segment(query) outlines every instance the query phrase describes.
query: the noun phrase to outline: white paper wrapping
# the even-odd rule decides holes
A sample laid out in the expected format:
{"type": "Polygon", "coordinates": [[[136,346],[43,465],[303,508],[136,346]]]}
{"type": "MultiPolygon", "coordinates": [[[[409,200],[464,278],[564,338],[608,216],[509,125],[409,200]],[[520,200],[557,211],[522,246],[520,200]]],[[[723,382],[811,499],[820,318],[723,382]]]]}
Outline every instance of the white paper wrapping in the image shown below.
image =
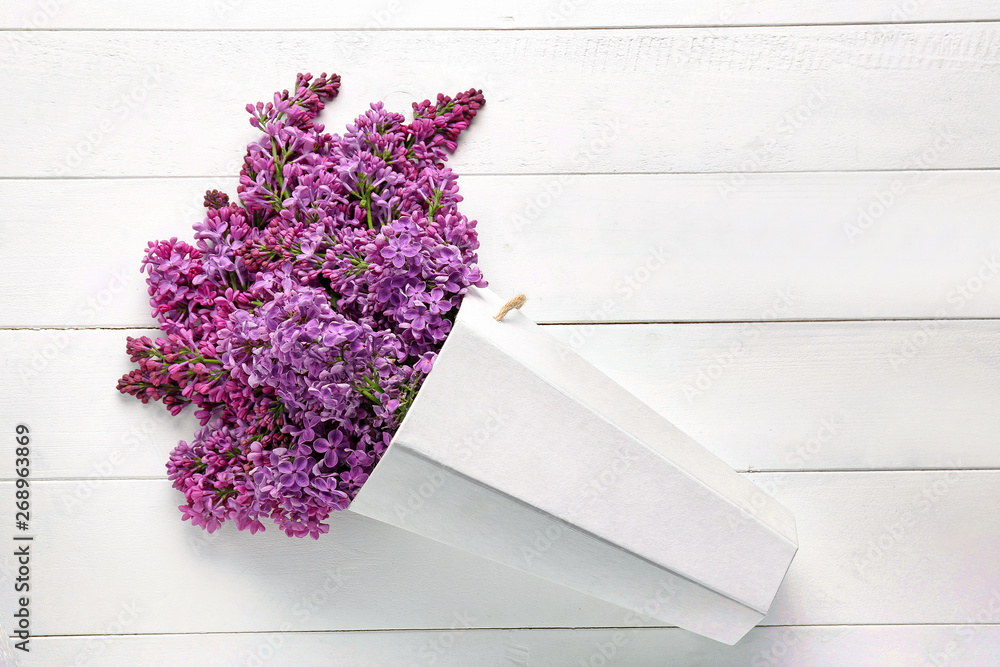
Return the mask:
{"type": "Polygon", "coordinates": [[[790,512],[616,383],[515,310],[500,323],[492,319],[504,301],[487,289],[473,289],[465,298],[453,330],[388,450],[350,506],[351,510],[578,590],[654,618],[732,645],[764,617],[797,549],[795,523],[790,512]]]}

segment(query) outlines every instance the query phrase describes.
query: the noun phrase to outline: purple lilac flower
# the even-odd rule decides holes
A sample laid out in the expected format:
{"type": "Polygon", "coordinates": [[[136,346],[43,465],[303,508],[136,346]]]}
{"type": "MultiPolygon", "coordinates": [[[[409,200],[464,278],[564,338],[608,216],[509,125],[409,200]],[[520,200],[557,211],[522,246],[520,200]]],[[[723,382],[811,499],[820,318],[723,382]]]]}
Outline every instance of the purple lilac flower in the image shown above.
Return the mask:
{"type": "Polygon", "coordinates": [[[120,379],[118,389],[145,402],[159,399],[174,415],[192,402],[202,426],[190,444],[181,441],[167,463],[169,478],[185,494],[182,517],[212,532],[228,519],[255,533],[268,517],[292,537],[326,533],[329,512],[347,507],[384,453],[451,328],[454,316],[469,285],[486,285],[478,266],[476,224],[460,213],[457,176],[443,165],[485,100],[478,90],[413,105],[413,122],[375,102],[342,136],[329,134],[314,120],[339,90],[339,76],[299,74],[294,91],[277,92],[270,102],[247,106],[251,124],[263,134],[248,146],[238,183],[238,203],[216,189],[205,194],[206,217],[194,225],[194,245],[175,239],[150,243],[143,261],[152,309],[166,338],[128,338],[127,350],[138,367],[120,379]]]}

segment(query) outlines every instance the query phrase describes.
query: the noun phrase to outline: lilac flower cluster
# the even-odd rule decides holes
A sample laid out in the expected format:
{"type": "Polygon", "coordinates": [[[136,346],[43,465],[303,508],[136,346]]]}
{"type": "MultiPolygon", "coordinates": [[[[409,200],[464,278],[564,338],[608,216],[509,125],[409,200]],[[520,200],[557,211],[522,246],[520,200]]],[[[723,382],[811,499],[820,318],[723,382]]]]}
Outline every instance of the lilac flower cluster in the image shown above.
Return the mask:
{"type": "Polygon", "coordinates": [[[184,492],[183,518],[212,532],[228,519],[254,533],[270,518],[291,536],[320,535],[331,510],[346,508],[386,449],[451,328],[458,307],[469,286],[486,284],[478,267],[476,225],[460,212],[457,176],[443,163],[485,100],[477,90],[414,105],[412,122],[376,103],[340,136],[328,134],[314,120],[340,87],[339,76],[299,74],[294,92],[276,93],[271,102],[247,106],[251,124],[264,134],[247,148],[235,202],[216,190],[205,194],[206,217],[194,227],[195,246],[175,238],[148,244],[144,262],[152,311],[166,337],[128,338],[127,351],[138,367],[120,379],[118,389],[145,402],[159,399],[175,415],[191,403],[202,426],[191,443],[180,442],[166,466],[174,487],[184,492]]]}

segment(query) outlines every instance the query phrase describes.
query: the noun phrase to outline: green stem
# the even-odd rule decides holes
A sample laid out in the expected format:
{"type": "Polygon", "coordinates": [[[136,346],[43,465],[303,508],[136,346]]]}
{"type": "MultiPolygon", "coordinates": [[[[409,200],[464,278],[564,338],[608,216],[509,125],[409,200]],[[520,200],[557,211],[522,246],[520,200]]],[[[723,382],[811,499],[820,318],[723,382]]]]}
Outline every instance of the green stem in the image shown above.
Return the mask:
{"type": "Polygon", "coordinates": [[[443,193],[442,190],[434,189],[432,198],[429,203],[428,212],[428,218],[433,223],[436,212],[442,208],[440,201],[443,193]]]}
{"type": "Polygon", "coordinates": [[[362,387],[357,387],[357,390],[367,399],[374,404],[378,404],[379,402],[369,391],[362,387]]]}

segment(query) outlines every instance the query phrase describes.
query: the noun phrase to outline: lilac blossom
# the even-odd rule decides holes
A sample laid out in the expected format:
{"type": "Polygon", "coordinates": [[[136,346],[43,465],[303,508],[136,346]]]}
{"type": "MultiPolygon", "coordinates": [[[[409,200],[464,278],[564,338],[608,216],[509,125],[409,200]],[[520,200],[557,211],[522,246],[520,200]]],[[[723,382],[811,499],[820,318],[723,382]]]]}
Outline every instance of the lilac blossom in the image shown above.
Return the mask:
{"type": "Polygon", "coordinates": [[[127,351],[138,367],[120,379],[118,389],[145,402],[159,400],[175,415],[192,403],[202,426],[190,443],[178,443],[167,465],[170,480],[185,495],[181,516],[211,532],[230,519],[242,530],[259,531],[268,518],[291,536],[325,534],[330,511],[347,508],[383,454],[450,331],[454,316],[469,286],[486,284],[478,267],[476,223],[460,213],[457,177],[444,163],[485,100],[477,89],[413,105],[412,122],[374,102],[342,135],[330,135],[315,119],[340,88],[339,76],[299,74],[294,91],[277,92],[270,101],[247,106],[251,125],[263,133],[247,146],[235,201],[215,189],[205,194],[206,217],[194,225],[194,245],[175,239],[150,243],[143,261],[152,311],[166,337],[128,338],[127,351]]]}

